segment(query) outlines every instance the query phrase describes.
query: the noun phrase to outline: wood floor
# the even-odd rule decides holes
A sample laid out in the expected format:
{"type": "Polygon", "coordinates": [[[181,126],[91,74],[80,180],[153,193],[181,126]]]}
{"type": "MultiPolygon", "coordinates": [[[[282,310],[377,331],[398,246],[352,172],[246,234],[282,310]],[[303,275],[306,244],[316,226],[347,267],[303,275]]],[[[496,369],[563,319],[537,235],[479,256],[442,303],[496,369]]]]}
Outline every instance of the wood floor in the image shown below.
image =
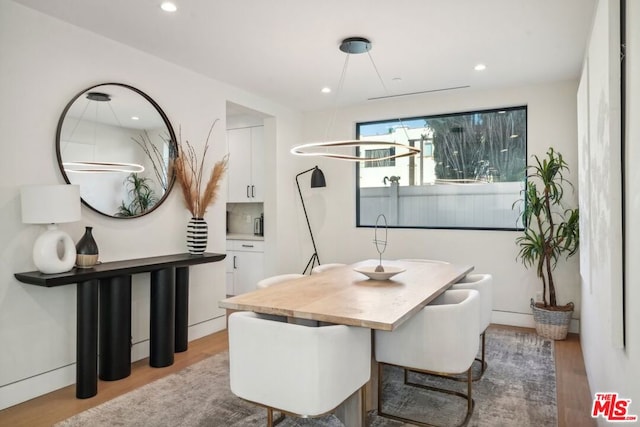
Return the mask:
{"type": "MultiPolygon", "coordinates": [[[[226,330],[189,342],[189,351],[175,354],[175,362],[172,366],[160,369],[150,367],[146,359],[133,363],[132,374],[127,378],[114,382],[99,381],[98,393],[94,398],[80,400],[75,398],[75,386],[70,386],[12,407],[0,411],[0,426],[25,427],[47,427],[57,422],[170,374],[227,349],[228,347],[226,330]]],[[[570,334],[567,340],[555,342],[558,420],[558,427],[595,426],[594,420],[590,417],[591,397],[587,382],[582,353],[578,335],[570,334]]],[[[522,329],[495,325],[491,328],[522,329]]]]}

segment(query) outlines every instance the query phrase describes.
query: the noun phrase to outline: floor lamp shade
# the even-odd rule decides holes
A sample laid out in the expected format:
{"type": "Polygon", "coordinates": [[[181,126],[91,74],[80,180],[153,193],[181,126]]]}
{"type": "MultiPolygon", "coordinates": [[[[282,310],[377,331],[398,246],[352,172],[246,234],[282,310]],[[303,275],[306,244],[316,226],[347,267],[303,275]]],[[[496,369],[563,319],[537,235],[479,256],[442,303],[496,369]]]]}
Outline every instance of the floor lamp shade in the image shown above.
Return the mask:
{"type": "Polygon", "coordinates": [[[311,188],[317,188],[326,187],[326,183],[324,175],[321,169],[320,170],[317,166],[313,169],[311,177],[311,188]]]}
{"type": "Polygon", "coordinates": [[[56,223],[74,222],[81,220],[80,195],[78,185],[34,185],[22,187],[21,194],[22,222],[28,224],[47,224],[47,230],[36,239],[33,250],[33,259],[36,266],[41,273],[49,274],[65,272],[73,268],[76,257],[75,244],[69,235],[64,231],[57,229],[56,223]],[[61,254],[58,252],[61,247],[61,254]]]}

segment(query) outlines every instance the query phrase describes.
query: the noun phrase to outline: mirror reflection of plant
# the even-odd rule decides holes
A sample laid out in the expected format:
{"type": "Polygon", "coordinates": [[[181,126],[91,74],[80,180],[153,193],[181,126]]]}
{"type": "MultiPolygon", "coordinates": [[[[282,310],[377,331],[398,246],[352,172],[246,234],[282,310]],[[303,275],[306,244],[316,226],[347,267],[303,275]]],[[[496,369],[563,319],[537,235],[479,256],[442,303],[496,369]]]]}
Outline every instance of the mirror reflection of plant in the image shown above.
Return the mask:
{"type": "Polygon", "coordinates": [[[145,130],[140,134],[139,138],[132,137],[131,139],[140,147],[149,159],[153,168],[155,175],[163,190],[166,191],[168,187],[169,179],[169,164],[171,159],[175,157],[175,153],[173,151],[170,137],[167,135],[158,135],[168,150],[169,157],[165,158],[163,151],[157,145],[153,143],[147,131],[145,130]]]}
{"type": "Polygon", "coordinates": [[[154,206],[158,200],[149,184],[150,178],[146,177],[141,177],[135,173],[131,173],[124,181],[125,187],[128,188],[128,193],[131,197],[131,202],[128,204],[123,200],[116,213],[115,216],[121,217],[134,216],[142,214],[154,206]]]}

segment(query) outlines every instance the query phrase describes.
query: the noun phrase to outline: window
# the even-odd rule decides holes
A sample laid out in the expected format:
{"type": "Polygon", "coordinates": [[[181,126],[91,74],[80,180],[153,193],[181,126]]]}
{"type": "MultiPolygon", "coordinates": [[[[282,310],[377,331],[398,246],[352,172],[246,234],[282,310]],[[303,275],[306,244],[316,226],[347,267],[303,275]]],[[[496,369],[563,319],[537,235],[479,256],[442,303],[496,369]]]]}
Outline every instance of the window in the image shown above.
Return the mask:
{"type": "MultiPolygon", "coordinates": [[[[365,150],[365,158],[369,159],[382,158],[395,155],[395,148],[391,147],[392,148],[381,149],[377,149],[365,150]]],[[[363,161],[363,165],[365,168],[370,167],[386,167],[395,166],[395,159],[386,159],[382,160],[363,161]]]]}
{"type": "MultiPolygon", "coordinates": [[[[360,123],[356,126],[357,138],[363,140],[397,142],[422,149],[420,155],[381,161],[364,161],[356,164],[357,206],[357,226],[374,226],[378,215],[385,214],[390,227],[423,228],[500,229],[512,230],[521,228],[518,208],[513,209],[513,203],[520,198],[526,176],[526,151],[527,109],[523,106],[490,110],[360,123]]],[[[394,149],[363,145],[356,154],[364,159],[373,159],[396,153],[394,149]]]]}

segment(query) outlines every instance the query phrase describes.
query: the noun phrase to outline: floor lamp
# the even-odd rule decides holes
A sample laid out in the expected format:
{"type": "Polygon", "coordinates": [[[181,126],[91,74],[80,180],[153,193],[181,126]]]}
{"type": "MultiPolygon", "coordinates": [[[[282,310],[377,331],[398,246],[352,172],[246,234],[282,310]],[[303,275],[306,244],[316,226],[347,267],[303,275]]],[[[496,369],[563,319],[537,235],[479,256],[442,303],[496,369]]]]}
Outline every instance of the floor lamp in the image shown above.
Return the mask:
{"type": "Polygon", "coordinates": [[[311,271],[316,263],[320,266],[320,261],[318,256],[314,238],[307,213],[298,178],[305,173],[312,172],[311,179],[311,188],[327,187],[323,172],[316,166],[315,167],[304,171],[296,175],[296,182],[306,220],[313,245],[314,252],[307,264],[302,274],[306,274],[307,270],[311,271]]]}

